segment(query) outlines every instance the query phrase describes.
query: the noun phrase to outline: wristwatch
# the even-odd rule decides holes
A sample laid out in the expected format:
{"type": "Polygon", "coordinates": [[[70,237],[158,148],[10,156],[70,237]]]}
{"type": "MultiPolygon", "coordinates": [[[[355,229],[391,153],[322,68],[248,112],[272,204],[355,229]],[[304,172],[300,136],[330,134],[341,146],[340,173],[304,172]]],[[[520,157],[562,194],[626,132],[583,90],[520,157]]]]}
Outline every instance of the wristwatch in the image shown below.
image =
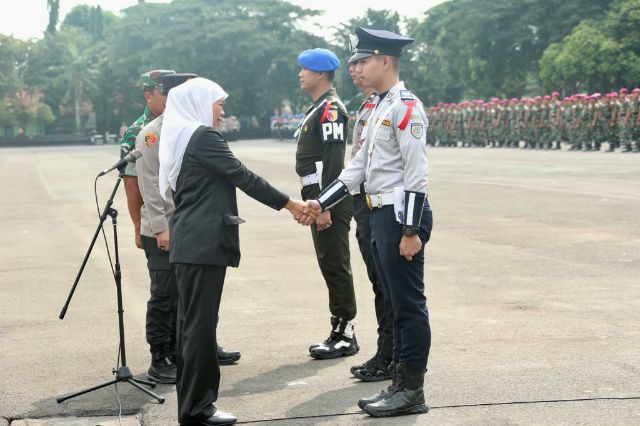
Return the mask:
{"type": "Polygon", "coordinates": [[[416,227],[403,226],[402,228],[404,237],[405,236],[410,237],[417,235],[419,233],[419,229],[420,228],[416,227]]]}

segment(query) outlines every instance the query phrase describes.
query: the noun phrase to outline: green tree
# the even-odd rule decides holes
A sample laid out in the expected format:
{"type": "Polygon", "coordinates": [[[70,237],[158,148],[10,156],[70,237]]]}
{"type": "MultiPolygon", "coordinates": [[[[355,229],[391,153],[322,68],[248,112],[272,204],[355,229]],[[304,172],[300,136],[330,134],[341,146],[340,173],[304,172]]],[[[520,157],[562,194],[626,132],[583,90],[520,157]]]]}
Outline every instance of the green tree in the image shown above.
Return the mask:
{"type": "Polygon", "coordinates": [[[47,0],[47,6],[49,17],[48,25],[46,31],[47,33],[52,34],[56,33],[56,29],[59,19],[59,0],[47,0]]]}
{"type": "Polygon", "coordinates": [[[440,100],[455,101],[465,98],[500,96],[504,97],[521,96],[530,90],[536,92],[542,89],[538,79],[538,62],[547,46],[564,38],[582,19],[603,17],[612,0],[522,0],[518,2],[507,0],[455,0],[442,4],[427,11],[424,20],[410,25],[411,34],[419,41],[412,47],[412,60],[422,68],[420,73],[426,77],[419,82],[423,84],[430,80],[430,85],[419,88],[426,92],[434,88],[440,100]]]}
{"type": "Polygon", "coordinates": [[[540,77],[547,89],[563,88],[570,94],[578,91],[601,92],[615,90],[623,86],[633,86],[640,81],[640,43],[640,0],[617,0],[604,18],[597,20],[586,20],[576,26],[572,32],[562,40],[547,47],[540,61],[540,77]]]}
{"type": "Polygon", "coordinates": [[[0,35],[0,100],[7,96],[15,94],[21,87],[25,71],[28,66],[28,62],[32,43],[27,41],[16,39],[10,36],[0,35]]]}
{"type": "Polygon", "coordinates": [[[296,29],[296,22],[316,13],[279,0],[232,1],[224,0],[214,3],[204,0],[176,0],[169,4],[145,3],[128,8],[108,38],[109,49],[108,62],[113,74],[114,86],[119,88],[120,109],[129,120],[141,113],[143,100],[139,88],[139,77],[141,73],[152,69],[167,68],[182,72],[193,72],[216,81],[229,91],[228,111],[246,120],[256,116],[263,128],[267,126],[269,117],[285,100],[290,100],[297,108],[302,99],[298,85],[297,54],[305,48],[326,46],[326,41],[296,29]]]}
{"type": "Polygon", "coordinates": [[[356,27],[382,29],[398,33],[400,32],[401,17],[397,12],[389,10],[375,10],[368,8],[362,16],[354,18],[345,23],[337,25],[334,30],[334,38],[335,52],[341,60],[341,70],[337,73],[336,84],[339,90],[339,94],[349,110],[356,110],[360,105],[363,100],[363,96],[359,89],[354,86],[348,70],[348,59],[351,55],[349,49],[349,34],[354,33],[356,27]]]}

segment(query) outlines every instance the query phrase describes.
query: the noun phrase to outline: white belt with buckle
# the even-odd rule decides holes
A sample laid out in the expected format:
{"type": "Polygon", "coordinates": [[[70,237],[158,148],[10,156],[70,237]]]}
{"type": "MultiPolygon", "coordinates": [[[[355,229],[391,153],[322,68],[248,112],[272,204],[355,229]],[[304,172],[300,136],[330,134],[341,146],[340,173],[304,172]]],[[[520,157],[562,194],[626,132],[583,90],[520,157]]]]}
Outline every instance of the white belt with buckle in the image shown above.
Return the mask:
{"type": "Polygon", "coordinates": [[[319,178],[317,173],[314,173],[300,178],[303,187],[306,186],[317,184],[319,184],[319,178]]]}
{"type": "Polygon", "coordinates": [[[370,209],[376,208],[380,208],[385,206],[394,204],[394,192],[378,194],[367,194],[366,196],[367,204],[370,209]]]}

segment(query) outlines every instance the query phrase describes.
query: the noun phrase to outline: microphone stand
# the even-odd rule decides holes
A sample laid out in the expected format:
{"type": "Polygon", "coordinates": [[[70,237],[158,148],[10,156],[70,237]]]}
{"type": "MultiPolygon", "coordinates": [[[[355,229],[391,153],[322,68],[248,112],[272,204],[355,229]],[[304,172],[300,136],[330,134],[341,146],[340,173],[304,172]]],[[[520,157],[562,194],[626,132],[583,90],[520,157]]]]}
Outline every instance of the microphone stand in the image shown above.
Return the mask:
{"type": "Polygon", "coordinates": [[[134,378],[131,370],[127,365],[126,361],[125,338],[121,281],[121,273],[119,257],[117,226],[117,220],[118,212],[112,207],[115,195],[124,176],[124,167],[118,169],[119,175],[110,197],[106,204],[98,225],[67,299],[58,318],[64,319],[71,300],[73,296],[82,274],[104,223],[108,217],[111,217],[114,235],[114,252],[115,256],[114,275],[116,287],[118,314],[119,336],[119,353],[122,365],[118,368],[113,368],[112,372],[116,377],[110,381],[100,384],[75,392],[63,395],[56,398],[57,404],[66,400],[121,382],[125,382],[130,384],[155,399],[161,404],[165,402],[165,398],[141,386],[145,385],[153,388],[157,385],[155,383],[134,378]]]}

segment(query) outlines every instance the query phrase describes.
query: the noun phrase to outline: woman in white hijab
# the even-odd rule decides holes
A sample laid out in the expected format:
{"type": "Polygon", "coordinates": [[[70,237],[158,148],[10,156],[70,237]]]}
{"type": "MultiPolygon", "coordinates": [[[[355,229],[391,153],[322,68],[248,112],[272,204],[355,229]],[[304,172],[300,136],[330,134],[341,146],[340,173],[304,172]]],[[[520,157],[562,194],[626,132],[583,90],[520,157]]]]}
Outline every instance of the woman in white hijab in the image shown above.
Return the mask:
{"type": "Polygon", "coordinates": [[[160,187],[163,195],[170,186],[174,194],[175,212],[171,225],[170,261],[175,265],[179,298],[177,327],[178,353],[177,393],[180,424],[226,425],[236,423],[235,416],[216,409],[213,403],[217,400],[220,376],[217,357],[216,328],[221,297],[227,266],[238,267],[240,259],[238,227],[243,221],[237,214],[236,187],[251,197],[276,210],[286,208],[300,221],[307,215],[307,224],[313,212],[307,212],[305,203],[293,200],[250,171],[234,156],[222,134],[215,130],[224,118],[223,104],[228,95],[218,84],[203,78],[194,78],[170,91],[164,115],[160,148],[160,187]]]}

